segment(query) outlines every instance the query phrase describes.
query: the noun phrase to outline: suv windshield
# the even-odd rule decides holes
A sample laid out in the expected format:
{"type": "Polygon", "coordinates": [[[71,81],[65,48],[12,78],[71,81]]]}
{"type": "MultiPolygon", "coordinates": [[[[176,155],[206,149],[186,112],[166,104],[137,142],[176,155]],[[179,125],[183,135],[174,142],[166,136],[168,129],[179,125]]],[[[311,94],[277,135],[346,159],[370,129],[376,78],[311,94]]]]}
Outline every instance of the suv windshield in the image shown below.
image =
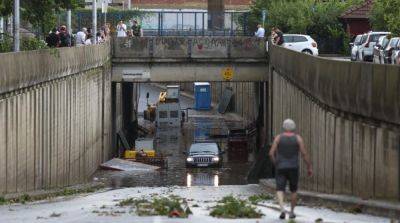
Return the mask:
{"type": "Polygon", "coordinates": [[[204,153],[213,153],[217,154],[218,152],[218,148],[217,144],[213,143],[194,143],[196,144],[192,144],[192,145],[189,152],[193,154],[204,153]]]}
{"type": "Polygon", "coordinates": [[[382,48],[386,48],[387,44],[388,46],[389,40],[386,36],[383,40],[382,44],[382,48]]]}
{"type": "Polygon", "coordinates": [[[361,39],[360,44],[362,44],[366,42],[367,40],[368,35],[363,35],[361,39]]]}
{"type": "Polygon", "coordinates": [[[385,34],[371,34],[370,37],[370,42],[377,42],[380,37],[384,35],[385,34]]]}
{"type": "Polygon", "coordinates": [[[397,44],[399,40],[398,38],[393,38],[390,42],[390,47],[396,47],[397,44]]]}

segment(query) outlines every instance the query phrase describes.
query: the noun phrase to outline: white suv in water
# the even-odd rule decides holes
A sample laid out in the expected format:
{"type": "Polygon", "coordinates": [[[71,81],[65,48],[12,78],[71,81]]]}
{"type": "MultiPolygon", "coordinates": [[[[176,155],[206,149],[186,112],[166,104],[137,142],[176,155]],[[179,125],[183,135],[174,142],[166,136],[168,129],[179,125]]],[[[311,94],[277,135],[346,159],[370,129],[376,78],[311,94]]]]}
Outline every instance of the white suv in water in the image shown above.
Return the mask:
{"type": "Polygon", "coordinates": [[[208,167],[215,166],[220,167],[222,163],[222,156],[223,152],[221,152],[217,144],[213,142],[209,143],[196,143],[192,144],[190,148],[188,153],[185,152],[184,154],[187,155],[186,162],[186,166],[189,167],[208,167]]]}
{"type": "Polygon", "coordinates": [[[283,34],[284,42],[283,46],[286,48],[300,52],[309,54],[317,56],[319,54],[317,42],[309,36],[308,35],[294,34],[283,34]]]}

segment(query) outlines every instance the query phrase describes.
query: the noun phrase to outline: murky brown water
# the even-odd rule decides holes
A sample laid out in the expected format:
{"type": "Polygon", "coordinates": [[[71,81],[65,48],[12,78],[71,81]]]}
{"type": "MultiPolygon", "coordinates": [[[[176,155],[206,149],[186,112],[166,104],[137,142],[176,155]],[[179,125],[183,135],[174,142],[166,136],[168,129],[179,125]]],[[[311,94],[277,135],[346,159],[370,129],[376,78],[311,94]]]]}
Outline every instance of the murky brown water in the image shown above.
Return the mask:
{"type": "MultiPolygon", "coordinates": [[[[247,146],[238,144],[233,148],[228,146],[228,138],[222,135],[228,136],[228,129],[242,128],[243,123],[239,121],[226,121],[222,117],[211,112],[201,112],[191,111],[189,117],[189,121],[185,123],[183,128],[179,128],[157,129],[154,136],[155,142],[155,149],[157,153],[161,153],[168,156],[168,168],[154,172],[142,173],[122,171],[108,171],[100,170],[94,176],[107,184],[107,185],[115,188],[122,187],[149,186],[171,186],[175,185],[182,186],[208,185],[212,186],[223,185],[238,185],[247,184],[247,175],[252,165],[254,158],[253,152],[255,148],[255,141],[254,137],[248,141],[247,146]],[[217,142],[222,150],[226,152],[223,158],[223,164],[221,168],[186,168],[185,162],[186,158],[184,154],[193,142],[200,140],[212,140],[217,142]],[[215,134],[219,136],[218,139],[214,139],[215,134]]],[[[182,105],[182,107],[190,107],[187,105],[182,105]]],[[[244,143],[240,141],[235,143],[244,143]]],[[[191,103],[190,101],[185,103],[191,103]]]]}

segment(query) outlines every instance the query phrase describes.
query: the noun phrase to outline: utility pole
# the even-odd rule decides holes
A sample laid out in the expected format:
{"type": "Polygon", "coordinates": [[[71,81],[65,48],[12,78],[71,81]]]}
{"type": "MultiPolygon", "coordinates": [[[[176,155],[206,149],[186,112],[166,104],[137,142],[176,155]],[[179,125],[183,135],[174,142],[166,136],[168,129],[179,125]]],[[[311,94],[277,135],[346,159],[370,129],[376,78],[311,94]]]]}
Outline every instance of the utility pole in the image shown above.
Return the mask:
{"type": "Polygon", "coordinates": [[[95,44],[96,42],[97,25],[97,0],[92,0],[92,33],[91,31],[92,37],[92,43],[95,44]]]}
{"type": "Polygon", "coordinates": [[[131,10],[131,0],[127,0],[128,2],[128,10],[131,10]]]}
{"type": "Polygon", "coordinates": [[[72,14],[71,9],[68,9],[67,12],[67,29],[69,34],[72,35],[72,29],[71,14],[72,14]]]}
{"type": "MultiPolygon", "coordinates": [[[[4,28],[4,18],[2,17],[0,17],[0,34],[1,34],[5,33],[4,28]]],[[[3,36],[0,36],[0,40],[2,37],[3,36]]]]}
{"type": "Polygon", "coordinates": [[[14,9],[13,16],[14,14],[13,23],[13,27],[14,45],[14,52],[19,52],[20,50],[20,0],[14,0],[14,9]]]}

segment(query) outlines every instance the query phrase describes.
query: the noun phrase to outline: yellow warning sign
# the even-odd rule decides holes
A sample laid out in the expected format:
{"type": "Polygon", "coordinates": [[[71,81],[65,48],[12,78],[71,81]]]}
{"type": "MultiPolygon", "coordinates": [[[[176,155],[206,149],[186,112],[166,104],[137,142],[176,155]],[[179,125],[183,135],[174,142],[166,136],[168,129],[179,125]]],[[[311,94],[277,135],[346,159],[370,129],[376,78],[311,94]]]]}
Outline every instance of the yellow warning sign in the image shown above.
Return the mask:
{"type": "Polygon", "coordinates": [[[226,68],[222,70],[222,75],[224,79],[224,80],[228,81],[232,80],[234,73],[233,68],[229,67],[226,68]]]}

